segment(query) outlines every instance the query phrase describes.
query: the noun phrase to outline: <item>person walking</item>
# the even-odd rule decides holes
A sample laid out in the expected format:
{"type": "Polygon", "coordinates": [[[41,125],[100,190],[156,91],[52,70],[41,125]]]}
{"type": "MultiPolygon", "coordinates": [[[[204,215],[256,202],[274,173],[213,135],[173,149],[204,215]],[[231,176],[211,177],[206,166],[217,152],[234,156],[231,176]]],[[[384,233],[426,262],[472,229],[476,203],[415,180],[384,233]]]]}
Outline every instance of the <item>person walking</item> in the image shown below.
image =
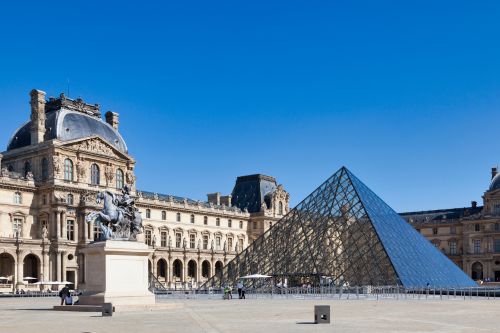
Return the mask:
{"type": "Polygon", "coordinates": [[[239,299],[242,299],[242,292],[243,284],[241,280],[237,283],[237,286],[239,299]]]}
{"type": "Polygon", "coordinates": [[[242,284],[241,293],[241,299],[246,299],[245,294],[246,290],[246,286],[245,288],[244,284],[242,284]]]}
{"type": "Polygon", "coordinates": [[[65,303],[68,304],[66,301],[67,298],[70,297],[70,290],[68,286],[69,285],[65,285],[65,287],[63,287],[59,293],[59,297],[61,298],[61,306],[65,304],[65,303]]]}

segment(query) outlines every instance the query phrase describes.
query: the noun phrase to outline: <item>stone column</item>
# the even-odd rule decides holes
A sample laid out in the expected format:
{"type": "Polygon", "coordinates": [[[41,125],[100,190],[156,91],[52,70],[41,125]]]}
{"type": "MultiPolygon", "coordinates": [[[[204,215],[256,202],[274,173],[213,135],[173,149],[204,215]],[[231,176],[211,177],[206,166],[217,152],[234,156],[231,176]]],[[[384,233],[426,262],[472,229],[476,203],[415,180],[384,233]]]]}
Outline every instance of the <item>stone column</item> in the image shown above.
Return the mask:
{"type": "Polygon", "coordinates": [[[167,276],[168,282],[170,286],[171,287],[172,287],[173,277],[173,262],[171,257],[169,257],[168,262],[168,268],[167,276]]]}
{"type": "Polygon", "coordinates": [[[74,241],[78,242],[79,240],[79,232],[80,220],[82,220],[78,218],[78,213],[75,217],[75,219],[74,224],[75,222],[74,229],[74,241]]]}
{"type": "Polygon", "coordinates": [[[57,239],[60,239],[61,237],[60,218],[60,213],[59,211],[55,211],[55,232],[57,239]]]}
{"type": "Polygon", "coordinates": [[[66,251],[62,251],[61,254],[61,280],[59,281],[65,281],[66,279],[66,264],[67,253],[66,251]]]}
{"type": "Polygon", "coordinates": [[[48,251],[45,250],[42,252],[43,264],[42,270],[43,274],[42,278],[44,281],[48,281],[50,280],[49,275],[49,266],[50,268],[49,261],[49,256],[48,251]]]}
{"type": "Polygon", "coordinates": [[[183,264],[183,273],[182,282],[185,283],[188,281],[188,261],[186,257],[184,257],[183,264]]]}
{"type": "Polygon", "coordinates": [[[23,281],[24,275],[23,265],[24,261],[23,258],[24,256],[22,252],[18,254],[17,263],[17,276],[16,287],[18,288],[22,288],[24,284],[24,279],[23,281]]]}
{"type": "Polygon", "coordinates": [[[66,230],[66,215],[65,211],[62,211],[61,214],[61,236],[63,239],[67,239],[66,230]]]}
{"type": "Polygon", "coordinates": [[[83,240],[84,242],[88,242],[89,238],[89,222],[88,224],[85,220],[85,215],[83,212],[82,216],[83,230],[83,240]]]}
{"type": "Polygon", "coordinates": [[[55,254],[55,258],[54,263],[56,267],[56,280],[58,281],[62,281],[61,276],[61,252],[63,251],[58,250],[55,254]]]}

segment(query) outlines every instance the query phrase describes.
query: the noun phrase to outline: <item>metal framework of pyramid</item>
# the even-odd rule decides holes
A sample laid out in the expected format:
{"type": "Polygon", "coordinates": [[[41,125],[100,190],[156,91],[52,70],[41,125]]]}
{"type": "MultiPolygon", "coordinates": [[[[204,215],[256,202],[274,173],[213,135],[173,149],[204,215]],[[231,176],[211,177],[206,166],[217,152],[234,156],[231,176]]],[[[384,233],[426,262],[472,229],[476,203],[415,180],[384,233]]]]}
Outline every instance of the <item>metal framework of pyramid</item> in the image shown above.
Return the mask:
{"type": "Polygon", "coordinates": [[[319,283],[320,279],[327,279],[332,283],[339,285],[347,283],[352,286],[381,285],[401,285],[408,288],[431,287],[460,288],[478,286],[467,275],[411,226],[346,168],[343,167],[332,176],[265,233],[251,244],[208,281],[204,286],[218,286],[235,284],[241,276],[253,274],[266,274],[282,281],[286,278],[289,286],[307,281],[319,283]]]}

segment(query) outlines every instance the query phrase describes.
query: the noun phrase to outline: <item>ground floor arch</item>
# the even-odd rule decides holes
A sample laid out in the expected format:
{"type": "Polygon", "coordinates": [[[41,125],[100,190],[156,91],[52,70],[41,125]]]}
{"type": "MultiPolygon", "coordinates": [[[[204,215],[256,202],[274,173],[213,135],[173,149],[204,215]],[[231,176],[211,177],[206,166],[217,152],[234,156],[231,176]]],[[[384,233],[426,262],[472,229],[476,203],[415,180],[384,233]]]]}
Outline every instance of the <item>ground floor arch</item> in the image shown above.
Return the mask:
{"type": "Polygon", "coordinates": [[[211,277],[211,269],[210,262],[208,260],[204,260],[202,263],[202,276],[203,278],[207,278],[211,277]]]}
{"type": "Polygon", "coordinates": [[[159,259],[157,263],[157,277],[162,279],[166,280],[167,276],[167,263],[165,259],[159,259]]]}
{"type": "Polygon", "coordinates": [[[173,275],[174,281],[183,281],[183,264],[181,260],[177,259],[173,261],[173,275]]]}
{"type": "Polygon", "coordinates": [[[13,256],[10,254],[5,252],[0,254],[0,276],[7,278],[7,280],[4,280],[0,281],[0,283],[4,283],[8,281],[13,281],[15,273],[15,260],[13,256]]]}
{"type": "Polygon", "coordinates": [[[474,280],[482,280],[483,278],[483,264],[480,262],[474,262],[471,267],[471,278],[474,280]]]}
{"type": "Polygon", "coordinates": [[[38,282],[36,281],[40,278],[40,274],[41,262],[39,257],[32,253],[25,256],[23,262],[23,277],[28,277],[37,279],[35,280],[31,279],[24,281],[30,283],[38,282]]]}
{"type": "Polygon", "coordinates": [[[223,265],[224,264],[220,261],[217,261],[215,264],[215,274],[218,275],[222,273],[223,265]]]}
{"type": "Polygon", "coordinates": [[[188,277],[192,280],[196,281],[197,279],[197,264],[195,260],[190,260],[188,263],[188,277]]]}

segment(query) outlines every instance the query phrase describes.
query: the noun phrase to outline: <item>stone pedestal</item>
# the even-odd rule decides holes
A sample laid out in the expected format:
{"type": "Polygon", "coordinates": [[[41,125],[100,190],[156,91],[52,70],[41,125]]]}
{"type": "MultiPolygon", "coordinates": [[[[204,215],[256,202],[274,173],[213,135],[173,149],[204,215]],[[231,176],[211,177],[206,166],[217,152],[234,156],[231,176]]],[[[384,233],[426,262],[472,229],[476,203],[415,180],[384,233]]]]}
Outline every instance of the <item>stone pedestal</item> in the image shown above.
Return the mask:
{"type": "Polygon", "coordinates": [[[148,255],[154,250],[150,250],[146,244],[133,241],[117,241],[109,240],[89,244],[82,251],[85,256],[85,284],[86,290],[80,298],[80,305],[101,305],[104,303],[111,303],[115,306],[142,305],[155,305],[155,295],[148,290],[148,255]]]}

